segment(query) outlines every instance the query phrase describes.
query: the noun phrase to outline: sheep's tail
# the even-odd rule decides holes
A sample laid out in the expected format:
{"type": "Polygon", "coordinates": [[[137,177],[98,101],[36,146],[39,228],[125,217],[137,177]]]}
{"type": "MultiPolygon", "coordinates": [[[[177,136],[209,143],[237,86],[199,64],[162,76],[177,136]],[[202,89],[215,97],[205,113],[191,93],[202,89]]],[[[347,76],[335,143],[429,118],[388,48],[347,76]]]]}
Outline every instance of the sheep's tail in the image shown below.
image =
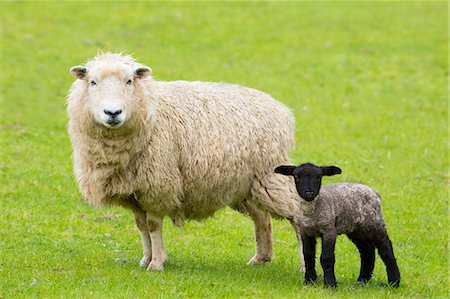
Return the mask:
{"type": "Polygon", "coordinates": [[[292,219],[295,213],[298,209],[298,201],[299,197],[292,177],[277,174],[273,172],[268,174],[261,178],[255,177],[251,190],[253,198],[257,202],[270,212],[274,216],[283,218],[292,219]]]}

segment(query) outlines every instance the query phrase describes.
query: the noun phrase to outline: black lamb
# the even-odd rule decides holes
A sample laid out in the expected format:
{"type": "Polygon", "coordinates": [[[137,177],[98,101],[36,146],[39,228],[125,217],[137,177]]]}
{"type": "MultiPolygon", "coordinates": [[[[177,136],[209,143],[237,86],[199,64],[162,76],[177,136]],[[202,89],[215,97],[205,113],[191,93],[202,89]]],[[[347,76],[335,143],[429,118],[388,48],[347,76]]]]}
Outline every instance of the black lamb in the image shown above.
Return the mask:
{"type": "Polygon", "coordinates": [[[349,183],[338,183],[326,186],[321,189],[321,181],[323,176],[330,176],[342,173],[341,169],[335,166],[317,166],[311,163],[305,163],[297,167],[284,165],[276,168],[275,172],[280,174],[293,176],[297,190],[301,198],[300,203],[300,209],[294,220],[300,228],[306,269],[305,278],[305,284],[314,283],[317,279],[315,268],[316,237],[322,237],[322,252],[320,260],[324,273],[324,285],[333,287],[337,286],[334,270],[335,260],[335,244],[337,235],[346,234],[359,250],[361,258],[361,268],[357,282],[362,283],[369,281],[372,276],[375,260],[375,247],[386,266],[388,279],[388,284],[394,287],[398,287],[400,283],[400,274],[394,254],[392,245],[387,233],[381,207],[381,198],[376,191],[365,185],[349,183]]]}

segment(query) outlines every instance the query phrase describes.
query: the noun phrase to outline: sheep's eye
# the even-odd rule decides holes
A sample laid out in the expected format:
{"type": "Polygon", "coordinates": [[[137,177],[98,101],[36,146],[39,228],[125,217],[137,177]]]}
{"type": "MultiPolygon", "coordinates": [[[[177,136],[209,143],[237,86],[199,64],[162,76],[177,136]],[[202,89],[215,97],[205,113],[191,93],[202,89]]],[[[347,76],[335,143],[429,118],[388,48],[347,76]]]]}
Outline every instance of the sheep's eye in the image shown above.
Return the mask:
{"type": "Polygon", "coordinates": [[[96,86],[97,85],[95,81],[90,81],[90,85],[92,86],[96,86]]]}
{"type": "Polygon", "coordinates": [[[127,81],[126,84],[127,85],[131,85],[132,83],[131,79],[127,81]]]}

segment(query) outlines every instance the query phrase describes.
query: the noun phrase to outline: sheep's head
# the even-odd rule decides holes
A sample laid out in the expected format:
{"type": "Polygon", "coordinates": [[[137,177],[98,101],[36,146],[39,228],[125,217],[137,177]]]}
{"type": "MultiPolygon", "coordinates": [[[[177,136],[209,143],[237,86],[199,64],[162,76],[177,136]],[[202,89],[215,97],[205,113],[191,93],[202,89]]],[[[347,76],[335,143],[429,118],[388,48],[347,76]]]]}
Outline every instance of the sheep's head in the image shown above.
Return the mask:
{"type": "Polygon", "coordinates": [[[70,69],[71,74],[78,79],[83,81],[82,85],[85,91],[84,103],[95,121],[100,124],[109,129],[115,129],[121,127],[132,115],[134,111],[139,108],[137,104],[137,88],[141,81],[151,75],[151,68],[137,64],[131,57],[118,54],[107,53],[99,55],[85,65],[87,66],[75,66],[70,69]]]}
{"type": "Polygon", "coordinates": [[[285,165],[279,166],[275,169],[276,174],[277,173],[294,177],[297,191],[299,193],[300,197],[307,201],[312,201],[318,194],[320,190],[323,176],[330,176],[342,173],[341,169],[335,166],[317,166],[311,163],[305,163],[298,166],[285,165]]]}

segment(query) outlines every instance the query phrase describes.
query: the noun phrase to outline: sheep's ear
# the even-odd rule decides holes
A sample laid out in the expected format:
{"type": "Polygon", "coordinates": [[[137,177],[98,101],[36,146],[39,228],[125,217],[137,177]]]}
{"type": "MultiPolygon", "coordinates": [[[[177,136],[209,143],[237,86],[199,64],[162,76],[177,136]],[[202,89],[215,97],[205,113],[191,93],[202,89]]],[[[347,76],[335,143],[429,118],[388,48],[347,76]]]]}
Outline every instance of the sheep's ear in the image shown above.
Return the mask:
{"type": "Polygon", "coordinates": [[[80,66],[75,66],[70,69],[70,73],[78,79],[84,79],[88,70],[86,67],[80,66]]]}
{"type": "Polygon", "coordinates": [[[152,72],[151,68],[150,68],[146,66],[141,66],[136,68],[135,68],[134,72],[137,78],[142,79],[146,78],[150,76],[152,72]]]}
{"type": "Polygon", "coordinates": [[[285,175],[292,175],[296,167],[291,165],[283,165],[275,168],[275,173],[277,173],[285,175]]]}
{"type": "Polygon", "coordinates": [[[342,171],[339,167],[333,166],[323,166],[321,167],[323,174],[323,175],[330,176],[336,175],[337,174],[341,174],[342,172],[342,171]]]}

